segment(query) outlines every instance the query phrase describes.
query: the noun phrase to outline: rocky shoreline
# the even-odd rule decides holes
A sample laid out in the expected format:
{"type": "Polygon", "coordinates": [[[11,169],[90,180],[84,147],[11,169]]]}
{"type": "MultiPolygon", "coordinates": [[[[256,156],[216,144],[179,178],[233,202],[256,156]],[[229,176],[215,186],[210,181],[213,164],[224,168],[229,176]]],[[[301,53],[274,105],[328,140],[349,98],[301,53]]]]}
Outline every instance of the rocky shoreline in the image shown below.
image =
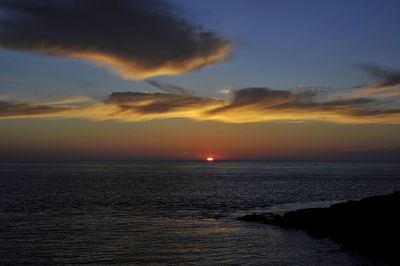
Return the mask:
{"type": "Polygon", "coordinates": [[[310,208],[287,212],[282,215],[272,214],[252,214],[239,217],[236,220],[276,225],[285,228],[292,228],[304,230],[311,236],[317,238],[328,237],[342,245],[344,247],[371,257],[380,258],[392,265],[400,265],[400,191],[387,195],[369,197],[358,201],[349,201],[342,203],[334,204],[327,208],[310,208]]]}

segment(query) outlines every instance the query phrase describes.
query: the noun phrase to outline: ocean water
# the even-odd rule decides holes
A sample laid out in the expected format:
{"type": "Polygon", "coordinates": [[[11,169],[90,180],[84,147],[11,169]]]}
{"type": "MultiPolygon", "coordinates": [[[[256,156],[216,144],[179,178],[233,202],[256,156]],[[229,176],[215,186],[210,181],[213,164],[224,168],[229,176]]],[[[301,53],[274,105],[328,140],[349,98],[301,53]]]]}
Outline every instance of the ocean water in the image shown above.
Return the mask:
{"type": "Polygon", "coordinates": [[[169,265],[375,265],[382,264],[341,249],[338,245],[328,239],[312,239],[303,231],[282,229],[274,226],[241,222],[234,219],[238,216],[254,212],[279,212],[313,206],[328,206],[334,202],[393,192],[400,189],[400,165],[380,163],[281,163],[259,162],[134,162],[130,163],[20,164],[0,164],[0,265],[32,264],[49,265],[78,264],[169,265]]]}

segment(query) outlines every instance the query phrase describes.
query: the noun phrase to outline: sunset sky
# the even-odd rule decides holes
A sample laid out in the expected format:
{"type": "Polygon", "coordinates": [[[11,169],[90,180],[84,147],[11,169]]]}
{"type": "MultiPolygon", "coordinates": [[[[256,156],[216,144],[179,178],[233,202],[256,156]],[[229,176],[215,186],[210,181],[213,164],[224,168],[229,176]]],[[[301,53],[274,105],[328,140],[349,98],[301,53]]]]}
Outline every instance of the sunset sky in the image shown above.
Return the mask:
{"type": "Polygon", "coordinates": [[[363,0],[314,1],[244,0],[109,1],[105,0],[0,0],[0,161],[167,159],[203,159],[210,156],[218,159],[303,160],[364,160],[391,161],[400,159],[400,2],[396,0],[375,1],[363,0]]]}

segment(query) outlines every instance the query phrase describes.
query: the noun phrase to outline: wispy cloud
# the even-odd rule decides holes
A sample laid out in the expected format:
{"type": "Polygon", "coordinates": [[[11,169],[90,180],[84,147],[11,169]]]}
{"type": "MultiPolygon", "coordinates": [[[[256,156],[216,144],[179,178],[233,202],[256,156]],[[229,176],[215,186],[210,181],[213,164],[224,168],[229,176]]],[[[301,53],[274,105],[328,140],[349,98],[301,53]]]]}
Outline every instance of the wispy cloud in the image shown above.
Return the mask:
{"type": "Polygon", "coordinates": [[[86,96],[76,96],[74,97],[70,97],[56,100],[48,102],[42,103],[39,104],[44,105],[63,105],[74,104],[78,104],[87,102],[91,102],[95,101],[91,98],[86,96]]]}
{"type": "Polygon", "coordinates": [[[47,104],[41,105],[42,104],[19,103],[4,101],[0,101],[0,117],[4,119],[5,118],[27,118],[31,117],[36,118],[44,117],[42,118],[59,117],[63,117],[63,113],[65,113],[71,107],[58,107],[51,105],[47,104]]]}
{"type": "Polygon", "coordinates": [[[216,63],[227,57],[230,51],[230,42],[213,32],[200,31],[197,27],[177,16],[173,6],[161,0],[113,0],[62,0],[58,1],[48,0],[1,0],[0,5],[0,10],[9,15],[0,17],[0,48],[18,50],[88,60],[102,65],[123,77],[129,79],[141,79],[157,75],[172,74],[178,74],[202,68],[207,65],[216,63]]]}
{"type": "Polygon", "coordinates": [[[382,88],[400,85],[400,73],[399,71],[389,70],[376,65],[368,64],[359,64],[359,67],[374,77],[378,80],[378,83],[376,84],[376,88],[382,88]]]}
{"type": "Polygon", "coordinates": [[[156,119],[165,118],[187,118],[203,120],[208,111],[224,104],[225,100],[204,97],[155,93],[122,92],[112,93],[104,102],[107,106],[111,106],[118,111],[112,115],[115,119],[130,120],[156,119]]]}
{"type": "Polygon", "coordinates": [[[112,93],[104,101],[90,102],[83,102],[77,105],[76,101],[62,100],[47,104],[0,102],[0,119],[37,118],[79,118],[95,120],[137,121],[174,118],[184,118],[201,121],[210,120],[232,123],[283,121],[291,122],[306,121],[324,121],[338,123],[400,123],[400,108],[388,107],[385,102],[379,99],[365,98],[338,99],[322,101],[307,93],[297,92],[259,87],[260,88],[245,88],[234,92],[232,99],[215,98],[190,95],[163,93],[119,92],[112,93]]]}
{"type": "Polygon", "coordinates": [[[315,93],[302,92],[298,93],[286,90],[274,90],[267,88],[246,88],[235,92],[234,98],[227,104],[221,107],[214,109],[209,112],[212,117],[220,119],[226,122],[249,122],[272,121],[325,121],[343,123],[396,123],[400,122],[400,109],[389,109],[385,108],[384,104],[374,99],[366,98],[344,99],[337,99],[325,101],[318,101],[314,99],[315,93]]]}
{"type": "Polygon", "coordinates": [[[163,83],[153,80],[148,80],[147,82],[153,86],[164,92],[172,94],[181,95],[194,95],[194,92],[191,90],[173,84],[163,83]]]}
{"type": "Polygon", "coordinates": [[[370,75],[374,80],[375,84],[371,86],[365,85],[355,87],[350,91],[341,95],[343,97],[363,97],[367,96],[372,95],[380,97],[384,96],[385,97],[390,96],[399,95],[400,83],[400,71],[390,70],[376,65],[370,64],[358,64],[357,66],[363,71],[370,75]]]}

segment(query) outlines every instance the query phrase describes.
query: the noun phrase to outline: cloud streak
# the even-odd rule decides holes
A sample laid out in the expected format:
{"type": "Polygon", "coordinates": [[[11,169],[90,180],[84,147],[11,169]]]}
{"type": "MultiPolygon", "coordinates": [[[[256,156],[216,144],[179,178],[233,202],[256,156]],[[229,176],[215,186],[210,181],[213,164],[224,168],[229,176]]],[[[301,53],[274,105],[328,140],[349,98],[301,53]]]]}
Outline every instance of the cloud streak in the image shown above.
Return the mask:
{"type": "Polygon", "coordinates": [[[366,72],[377,79],[378,81],[376,88],[382,88],[395,86],[400,85],[400,72],[398,71],[388,70],[378,66],[370,64],[360,64],[359,67],[366,72]]]}
{"type": "Polygon", "coordinates": [[[124,78],[131,79],[142,79],[158,75],[173,74],[178,74],[199,69],[205,66],[216,63],[226,58],[230,52],[230,42],[213,32],[199,31],[197,27],[175,15],[173,6],[161,0],[113,0],[62,0],[58,1],[48,0],[1,0],[0,5],[0,11],[7,15],[0,16],[0,48],[82,59],[92,61],[105,67],[124,78]]]}
{"type": "Polygon", "coordinates": [[[165,83],[158,82],[154,80],[148,80],[147,82],[153,86],[164,92],[172,94],[183,95],[194,95],[194,92],[192,91],[176,85],[165,83]]]}
{"type": "Polygon", "coordinates": [[[390,70],[384,68],[376,65],[370,64],[358,64],[358,67],[369,75],[375,80],[375,84],[372,86],[368,86],[364,85],[342,95],[342,97],[363,97],[371,95],[378,96],[388,97],[389,96],[396,96],[400,94],[398,90],[400,86],[400,71],[390,70]]]}
{"type": "Polygon", "coordinates": [[[298,93],[286,90],[273,90],[269,88],[257,87],[259,88],[246,88],[236,91],[231,100],[219,98],[203,97],[191,95],[178,95],[167,93],[116,92],[109,95],[104,101],[90,102],[84,102],[79,105],[57,104],[69,102],[64,100],[57,101],[53,104],[45,104],[0,102],[0,119],[39,118],[78,118],[102,121],[106,120],[131,121],[139,121],[159,119],[184,118],[200,121],[217,121],[229,123],[265,122],[278,121],[294,122],[305,121],[321,121],[337,123],[400,123],[400,108],[386,106],[384,101],[378,99],[366,98],[337,99],[325,101],[317,101],[314,96],[308,93],[298,93]]]}
{"type": "Polygon", "coordinates": [[[71,107],[59,107],[45,104],[45,105],[34,104],[24,103],[19,103],[4,101],[0,101],[0,118],[6,119],[11,118],[15,119],[16,118],[41,118],[58,117],[62,117],[62,113],[65,113],[71,107]]]}

